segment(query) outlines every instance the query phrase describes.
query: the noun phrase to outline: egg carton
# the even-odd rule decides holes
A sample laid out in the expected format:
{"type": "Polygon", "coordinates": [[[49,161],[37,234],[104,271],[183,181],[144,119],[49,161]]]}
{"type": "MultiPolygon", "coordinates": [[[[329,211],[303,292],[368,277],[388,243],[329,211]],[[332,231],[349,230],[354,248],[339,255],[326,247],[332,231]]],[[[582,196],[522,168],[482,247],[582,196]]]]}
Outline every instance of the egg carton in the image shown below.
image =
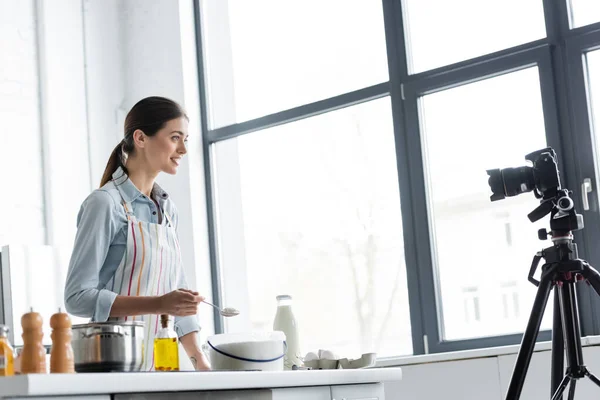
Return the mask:
{"type": "Polygon", "coordinates": [[[304,366],[313,369],[357,369],[374,367],[376,362],[376,353],[366,353],[357,359],[339,358],[341,359],[315,359],[307,361],[304,361],[304,366]]]}

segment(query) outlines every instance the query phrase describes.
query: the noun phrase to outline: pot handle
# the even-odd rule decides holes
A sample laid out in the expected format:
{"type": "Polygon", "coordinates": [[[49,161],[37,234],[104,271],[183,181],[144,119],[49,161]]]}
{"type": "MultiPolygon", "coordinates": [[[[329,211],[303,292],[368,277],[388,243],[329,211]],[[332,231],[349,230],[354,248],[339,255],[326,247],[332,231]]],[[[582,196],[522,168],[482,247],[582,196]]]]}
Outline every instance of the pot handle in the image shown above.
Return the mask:
{"type": "Polygon", "coordinates": [[[129,336],[128,332],[123,329],[124,328],[118,325],[116,325],[111,327],[112,331],[108,331],[102,330],[102,328],[98,330],[95,328],[91,328],[91,334],[89,331],[81,335],[85,338],[90,338],[100,334],[109,334],[107,335],[114,334],[120,336],[129,336]]]}

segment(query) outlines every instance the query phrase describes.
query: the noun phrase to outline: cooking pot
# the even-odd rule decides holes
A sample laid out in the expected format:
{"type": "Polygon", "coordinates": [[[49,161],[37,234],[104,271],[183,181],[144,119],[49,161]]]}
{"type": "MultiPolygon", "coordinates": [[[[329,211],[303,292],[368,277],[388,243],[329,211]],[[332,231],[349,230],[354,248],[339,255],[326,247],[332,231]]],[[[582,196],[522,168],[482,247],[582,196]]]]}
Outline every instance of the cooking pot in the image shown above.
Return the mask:
{"type": "Polygon", "coordinates": [[[114,322],[95,322],[72,326],[72,345],[74,357],[74,367],[77,372],[84,372],[139,371],[143,362],[144,321],[134,321],[124,322],[116,321],[114,322]]]}

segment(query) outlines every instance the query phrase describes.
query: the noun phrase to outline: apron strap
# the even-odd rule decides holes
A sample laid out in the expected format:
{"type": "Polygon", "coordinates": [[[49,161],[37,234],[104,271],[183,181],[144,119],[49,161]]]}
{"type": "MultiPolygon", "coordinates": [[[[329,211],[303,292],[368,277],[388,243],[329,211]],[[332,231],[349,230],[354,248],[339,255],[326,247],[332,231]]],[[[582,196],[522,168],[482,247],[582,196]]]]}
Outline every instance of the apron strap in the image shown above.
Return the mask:
{"type": "Polygon", "coordinates": [[[130,202],[126,202],[123,199],[122,204],[126,213],[127,219],[130,220],[134,219],[135,217],[133,213],[133,208],[130,202]]]}
{"type": "Polygon", "coordinates": [[[163,211],[163,215],[166,219],[169,225],[169,226],[174,228],[174,224],[173,224],[171,219],[168,213],[164,210],[163,211]]]}

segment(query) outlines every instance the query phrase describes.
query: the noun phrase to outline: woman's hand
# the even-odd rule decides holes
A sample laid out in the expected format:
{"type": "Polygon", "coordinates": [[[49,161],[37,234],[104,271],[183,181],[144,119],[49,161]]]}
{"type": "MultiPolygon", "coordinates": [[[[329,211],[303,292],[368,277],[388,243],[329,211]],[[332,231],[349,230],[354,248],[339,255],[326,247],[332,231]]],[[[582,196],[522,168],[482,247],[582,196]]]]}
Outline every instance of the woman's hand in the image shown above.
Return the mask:
{"type": "Polygon", "coordinates": [[[196,315],[198,304],[204,300],[204,297],[198,294],[200,293],[185,289],[177,289],[159,297],[159,314],[166,314],[176,316],[185,316],[196,315]]]}

